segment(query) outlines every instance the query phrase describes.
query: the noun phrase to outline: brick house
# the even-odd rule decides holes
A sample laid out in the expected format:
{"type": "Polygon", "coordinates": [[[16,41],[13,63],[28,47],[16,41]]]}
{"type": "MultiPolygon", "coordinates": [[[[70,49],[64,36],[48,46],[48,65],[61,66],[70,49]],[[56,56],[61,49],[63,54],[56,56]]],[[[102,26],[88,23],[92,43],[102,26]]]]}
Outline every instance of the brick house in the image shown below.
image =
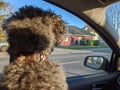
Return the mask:
{"type": "Polygon", "coordinates": [[[68,26],[67,29],[67,33],[66,34],[62,36],[62,40],[60,46],[68,46],[77,45],[81,45],[82,44],[81,41],[92,40],[94,35],[89,33],[89,32],[81,29],[75,26],[68,26]]]}

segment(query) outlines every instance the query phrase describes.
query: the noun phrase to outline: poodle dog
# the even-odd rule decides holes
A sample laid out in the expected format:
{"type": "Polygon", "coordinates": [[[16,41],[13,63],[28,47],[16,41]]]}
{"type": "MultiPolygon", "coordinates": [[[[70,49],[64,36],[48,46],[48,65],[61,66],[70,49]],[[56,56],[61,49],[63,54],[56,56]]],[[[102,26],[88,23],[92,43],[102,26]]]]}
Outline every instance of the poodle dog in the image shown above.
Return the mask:
{"type": "Polygon", "coordinates": [[[8,39],[9,45],[8,52],[9,54],[15,56],[15,61],[13,58],[12,63],[11,63],[5,67],[3,71],[5,73],[4,74],[1,85],[5,90],[68,90],[68,86],[67,86],[65,73],[62,67],[59,65],[49,60],[49,56],[55,46],[59,45],[61,41],[61,37],[66,31],[65,24],[63,20],[61,20],[61,17],[50,10],[46,11],[42,9],[36,7],[30,6],[26,6],[21,8],[20,8],[18,12],[16,12],[8,19],[6,21],[3,25],[3,29],[5,29],[8,33],[8,39]]]}

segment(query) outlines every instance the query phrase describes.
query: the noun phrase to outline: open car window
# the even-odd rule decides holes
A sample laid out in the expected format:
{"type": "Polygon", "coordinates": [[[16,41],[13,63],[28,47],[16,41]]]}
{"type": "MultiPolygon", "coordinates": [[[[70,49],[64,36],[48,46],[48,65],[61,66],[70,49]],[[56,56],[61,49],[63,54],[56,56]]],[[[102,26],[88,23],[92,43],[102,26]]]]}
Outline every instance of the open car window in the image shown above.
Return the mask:
{"type": "MultiPolygon", "coordinates": [[[[66,76],[69,77],[77,76],[92,75],[94,74],[107,73],[103,70],[95,70],[84,66],[84,61],[87,56],[103,56],[108,59],[108,60],[110,63],[112,51],[102,38],[102,37],[98,35],[96,31],[93,29],[86,23],[80,19],[75,16],[76,15],[71,14],[66,11],[48,3],[42,0],[25,0],[21,2],[21,0],[2,0],[7,3],[8,3],[8,7],[7,5],[6,9],[2,10],[1,15],[6,17],[1,21],[5,21],[5,19],[11,16],[11,14],[18,10],[19,8],[24,6],[27,5],[31,5],[33,6],[42,8],[46,10],[46,9],[50,9],[52,10],[59,15],[61,15],[62,19],[66,22],[67,31],[66,34],[61,37],[62,40],[59,46],[55,47],[54,51],[51,55],[50,57],[52,61],[60,63],[64,68],[66,72],[66,76]]],[[[9,56],[5,51],[1,51],[0,54],[1,55],[0,60],[0,71],[2,72],[3,67],[9,62],[9,56]]],[[[3,32],[4,33],[7,35],[7,34],[4,29],[3,32]]],[[[101,63],[100,61],[99,63],[101,63]]]]}

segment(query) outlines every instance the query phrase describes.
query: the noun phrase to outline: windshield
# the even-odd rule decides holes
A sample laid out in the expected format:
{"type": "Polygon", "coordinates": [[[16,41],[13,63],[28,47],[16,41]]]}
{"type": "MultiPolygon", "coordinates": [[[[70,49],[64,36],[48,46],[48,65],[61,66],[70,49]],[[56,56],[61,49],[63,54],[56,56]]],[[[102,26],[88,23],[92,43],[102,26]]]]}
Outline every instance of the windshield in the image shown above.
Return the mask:
{"type": "MultiPolygon", "coordinates": [[[[0,20],[3,22],[15,12],[20,8],[26,5],[31,5],[33,6],[42,8],[46,10],[50,10],[49,9],[55,12],[56,14],[61,16],[64,21],[65,21],[67,30],[66,34],[61,37],[61,42],[56,48],[55,46],[54,52],[50,55],[50,59],[55,62],[60,63],[64,68],[66,72],[66,76],[68,77],[77,76],[81,76],[94,74],[105,73],[105,71],[101,70],[96,70],[88,68],[84,66],[84,61],[86,56],[103,56],[107,58],[110,61],[112,51],[109,47],[99,35],[86,23],[74,15],[73,15],[66,11],[48,3],[42,0],[23,0],[21,3],[21,0],[3,0],[7,5],[4,10],[3,8],[0,13],[1,16],[4,16],[4,18],[0,20]]],[[[2,48],[0,53],[0,71],[2,74],[2,70],[5,65],[9,63],[9,56],[6,51],[2,51],[4,49],[6,49],[6,45],[2,45],[5,46],[3,48],[1,44],[1,46],[2,48]]],[[[1,32],[5,32],[7,36],[7,32],[4,31],[6,30],[1,30],[1,32]]],[[[7,40],[6,41],[7,43],[7,40]]]]}

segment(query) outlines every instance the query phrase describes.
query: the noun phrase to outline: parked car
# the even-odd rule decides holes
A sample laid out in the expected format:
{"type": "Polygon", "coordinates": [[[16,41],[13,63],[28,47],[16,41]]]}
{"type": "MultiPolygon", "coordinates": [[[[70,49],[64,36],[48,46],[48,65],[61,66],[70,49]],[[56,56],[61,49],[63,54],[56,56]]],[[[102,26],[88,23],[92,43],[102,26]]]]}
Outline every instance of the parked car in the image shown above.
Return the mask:
{"type": "Polygon", "coordinates": [[[0,51],[2,52],[6,52],[9,45],[8,46],[8,42],[0,42],[0,51]]]}

